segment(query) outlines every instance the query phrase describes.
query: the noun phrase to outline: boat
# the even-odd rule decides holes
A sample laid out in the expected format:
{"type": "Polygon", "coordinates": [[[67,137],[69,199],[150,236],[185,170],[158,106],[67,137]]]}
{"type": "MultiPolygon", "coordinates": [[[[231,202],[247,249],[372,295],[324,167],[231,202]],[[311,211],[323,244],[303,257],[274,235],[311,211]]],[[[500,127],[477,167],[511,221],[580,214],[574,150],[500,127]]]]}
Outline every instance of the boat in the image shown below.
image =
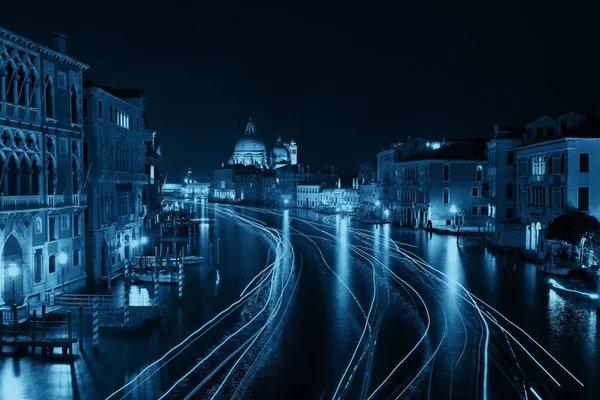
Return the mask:
{"type": "Polygon", "coordinates": [[[568,276],[572,269],[570,268],[558,266],[555,265],[550,267],[541,264],[537,266],[537,270],[551,275],[562,276],[568,276]]]}
{"type": "MultiPolygon", "coordinates": [[[[176,272],[171,273],[164,270],[160,272],[158,277],[159,283],[178,283],[178,276],[176,272]]],[[[153,272],[147,272],[142,274],[132,273],[132,281],[136,282],[153,283],[155,278],[153,272]]]]}
{"type": "Polygon", "coordinates": [[[484,243],[484,241],[482,237],[474,236],[462,236],[461,239],[461,243],[463,247],[468,248],[479,248],[483,247],[484,243]]]}
{"type": "Polygon", "coordinates": [[[363,220],[362,223],[372,225],[388,224],[391,223],[387,220],[363,220]]]}

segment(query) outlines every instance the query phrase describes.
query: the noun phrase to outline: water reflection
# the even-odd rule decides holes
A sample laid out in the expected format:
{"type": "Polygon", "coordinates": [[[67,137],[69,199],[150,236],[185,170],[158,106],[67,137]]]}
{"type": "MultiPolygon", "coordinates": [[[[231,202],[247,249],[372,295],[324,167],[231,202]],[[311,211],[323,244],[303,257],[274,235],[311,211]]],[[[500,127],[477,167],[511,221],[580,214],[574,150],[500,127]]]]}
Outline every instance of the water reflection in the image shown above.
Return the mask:
{"type": "Polygon", "coordinates": [[[348,221],[339,215],[336,215],[335,224],[335,231],[338,242],[336,247],[335,256],[336,261],[335,265],[335,269],[338,276],[344,283],[343,283],[336,279],[336,288],[335,293],[336,301],[340,310],[346,309],[349,305],[350,296],[348,292],[348,288],[352,289],[349,279],[350,265],[349,265],[348,226],[348,221]]]}

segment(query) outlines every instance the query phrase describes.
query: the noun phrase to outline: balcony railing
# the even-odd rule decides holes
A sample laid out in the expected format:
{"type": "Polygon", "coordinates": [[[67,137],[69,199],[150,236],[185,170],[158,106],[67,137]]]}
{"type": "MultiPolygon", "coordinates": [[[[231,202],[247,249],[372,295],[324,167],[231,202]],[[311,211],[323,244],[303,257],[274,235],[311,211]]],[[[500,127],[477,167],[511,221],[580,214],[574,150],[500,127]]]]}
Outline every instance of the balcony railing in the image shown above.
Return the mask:
{"type": "Polygon", "coordinates": [[[21,210],[41,208],[45,207],[46,205],[41,195],[36,195],[32,196],[0,196],[0,210],[21,210]]]}
{"type": "Polygon", "coordinates": [[[51,208],[62,207],[65,205],[64,195],[47,195],[47,206],[51,208]]]}
{"type": "Polygon", "coordinates": [[[39,108],[32,108],[20,105],[16,105],[11,103],[4,103],[0,101],[0,118],[6,118],[20,121],[30,123],[28,122],[34,123],[38,122],[39,114],[39,108]]]}

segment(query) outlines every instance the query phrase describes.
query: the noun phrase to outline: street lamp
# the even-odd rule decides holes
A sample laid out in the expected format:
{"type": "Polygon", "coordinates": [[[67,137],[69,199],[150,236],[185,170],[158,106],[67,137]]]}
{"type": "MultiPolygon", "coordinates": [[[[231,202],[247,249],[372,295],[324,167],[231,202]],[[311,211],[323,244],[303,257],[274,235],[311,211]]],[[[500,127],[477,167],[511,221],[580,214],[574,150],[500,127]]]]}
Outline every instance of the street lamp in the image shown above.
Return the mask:
{"type": "Polygon", "coordinates": [[[146,237],[142,237],[141,240],[141,244],[144,245],[148,243],[148,238],[146,237]]]}
{"type": "Polygon", "coordinates": [[[66,252],[60,252],[58,256],[58,261],[61,266],[62,286],[62,290],[64,294],[64,276],[65,268],[64,268],[68,260],[68,256],[66,252]]]}
{"type": "Polygon", "coordinates": [[[19,269],[16,263],[11,263],[8,269],[8,273],[11,278],[12,294],[12,298],[13,306],[16,306],[16,296],[15,283],[15,279],[19,274],[19,269]]]}
{"type": "Polygon", "coordinates": [[[453,205],[450,207],[450,211],[453,215],[453,221],[456,229],[457,222],[456,219],[457,208],[453,205]]]}

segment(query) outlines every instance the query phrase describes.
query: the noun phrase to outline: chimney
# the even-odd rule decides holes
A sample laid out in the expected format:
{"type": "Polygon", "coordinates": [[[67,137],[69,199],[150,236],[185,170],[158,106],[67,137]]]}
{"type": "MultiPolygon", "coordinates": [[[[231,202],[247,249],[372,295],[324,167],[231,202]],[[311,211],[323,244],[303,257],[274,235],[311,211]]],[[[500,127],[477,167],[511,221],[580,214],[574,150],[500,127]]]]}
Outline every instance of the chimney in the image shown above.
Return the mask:
{"type": "Polygon", "coordinates": [[[53,34],[53,40],[54,50],[55,50],[65,55],[66,55],[66,42],[67,38],[64,34],[57,32],[53,34]]]}

